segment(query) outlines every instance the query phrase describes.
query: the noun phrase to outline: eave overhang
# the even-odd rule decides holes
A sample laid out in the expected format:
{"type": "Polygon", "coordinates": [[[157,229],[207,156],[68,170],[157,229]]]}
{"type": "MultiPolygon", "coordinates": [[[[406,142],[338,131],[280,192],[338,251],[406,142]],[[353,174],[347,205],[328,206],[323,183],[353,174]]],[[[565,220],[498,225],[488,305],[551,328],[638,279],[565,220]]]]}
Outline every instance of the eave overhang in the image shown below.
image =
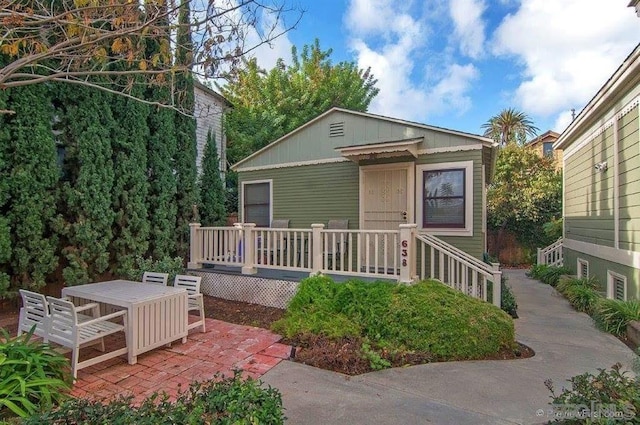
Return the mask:
{"type": "Polygon", "coordinates": [[[395,141],[348,146],[334,148],[343,157],[357,163],[361,160],[411,156],[418,158],[418,145],[424,140],[423,136],[418,138],[406,139],[395,141]]]}

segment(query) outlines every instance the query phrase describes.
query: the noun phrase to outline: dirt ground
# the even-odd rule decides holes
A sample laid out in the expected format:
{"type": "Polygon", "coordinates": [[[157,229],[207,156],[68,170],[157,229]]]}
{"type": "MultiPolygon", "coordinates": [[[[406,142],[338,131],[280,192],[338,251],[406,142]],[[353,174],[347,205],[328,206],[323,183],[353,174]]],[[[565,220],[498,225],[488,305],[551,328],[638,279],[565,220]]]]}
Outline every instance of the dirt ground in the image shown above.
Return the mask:
{"type": "MultiPolygon", "coordinates": [[[[337,341],[322,337],[310,336],[291,340],[281,341],[295,347],[294,356],[292,360],[317,367],[350,375],[355,375],[373,371],[369,360],[362,355],[360,348],[363,342],[357,338],[345,338],[337,341]]],[[[270,329],[271,324],[283,316],[284,310],[259,305],[204,296],[206,316],[227,322],[270,329]]],[[[387,361],[394,367],[427,363],[440,360],[427,354],[412,354],[400,356],[389,353],[383,353],[382,358],[387,361]]],[[[15,335],[17,329],[18,313],[18,306],[13,303],[5,303],[0,310],[0,327],[8,331],[10,335],[15,335]]],[[[505,350],[486,359],[513,359],[530,357],[534,354],[532,350],[520,344],[516,350],[505,350]]]]}

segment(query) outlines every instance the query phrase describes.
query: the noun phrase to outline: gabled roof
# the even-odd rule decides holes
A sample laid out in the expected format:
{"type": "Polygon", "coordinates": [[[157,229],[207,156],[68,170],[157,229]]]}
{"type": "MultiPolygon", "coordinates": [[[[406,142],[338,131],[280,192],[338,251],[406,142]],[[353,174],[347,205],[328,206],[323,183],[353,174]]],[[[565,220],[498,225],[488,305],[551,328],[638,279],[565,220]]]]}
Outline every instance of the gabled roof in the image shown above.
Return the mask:
{"type": "Polygon", "coordinates": [[[640,75],[640,43],[636,47],[620,66],[563,132],[554,145],[554,149],[565,149],[579,137],[582,130],[593,119],[608,109],[610,101],[623,94],[629,89],[629,84],[635,80],[638,80],[640,75]]]}
{"type": "Polygon", "coordinates": [[[232,107],[232,104],[223,96],[211,88],[202,83],[196,79],[194,79],[194,84],[195,88],[199,89],[214,97],[228,107],[232,107]]]}
{"type": "MultiPolygon", "coordinates": [[[[363,117],[377,120],[416,128],[465,138],[476,140],[478,144],[488,147],[493,147],[496,143],[491,139],[478,135],[414,122],[363,112],[356,111],[334,107],[290,132],[250,155],[232,166],[234,170],[239,168],[244,164],[272,149],[293,136],[303,131],[331,114],[338,112],[358,117],[363,117]]],[[[398,142],[398,140],[394,140],[393,143],[398,142]]],[[[368,141],[363,141],[364,145],[368,141]]]]}

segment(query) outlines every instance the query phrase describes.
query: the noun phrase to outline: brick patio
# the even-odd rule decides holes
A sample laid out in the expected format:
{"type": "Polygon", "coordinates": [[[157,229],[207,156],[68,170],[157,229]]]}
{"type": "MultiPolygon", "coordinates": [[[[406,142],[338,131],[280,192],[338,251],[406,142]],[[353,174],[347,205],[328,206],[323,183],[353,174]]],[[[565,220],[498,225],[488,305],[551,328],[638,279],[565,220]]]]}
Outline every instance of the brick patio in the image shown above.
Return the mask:
{"type": "MultiPolygon", "coordinates": [[[[71,396],[106,401],[121,395],[125,396],[132,395],[136,404],[155,392],[165,392],[173,399],[180,390],[186,390],[191,382],[208,380],[217,375],[233,376],[233,369],[242,370],[242,376],[257,379],[281,361],[290,357],[291,347],[280,343],[281,336],[265,329],[229,323],[214,319],[206,318],[206,333],[201,333],[199,328],[190,331],[187,342],[183,344],[178,340],[169,347],[158,348],[138,356],[137,364],[129,365],[124,355],[80,370],[76,381],[71,392],[71,396]]],[[[120,337],[106,341],[107,351],[124,344],[124,338],[120,337]]],[[[14,320],[7,318],[0,325],[15,335],[15,326],[17,314],[14,320]]],[[[98,352],[89,347],[81,350],[81,359],[98,352]]]]}

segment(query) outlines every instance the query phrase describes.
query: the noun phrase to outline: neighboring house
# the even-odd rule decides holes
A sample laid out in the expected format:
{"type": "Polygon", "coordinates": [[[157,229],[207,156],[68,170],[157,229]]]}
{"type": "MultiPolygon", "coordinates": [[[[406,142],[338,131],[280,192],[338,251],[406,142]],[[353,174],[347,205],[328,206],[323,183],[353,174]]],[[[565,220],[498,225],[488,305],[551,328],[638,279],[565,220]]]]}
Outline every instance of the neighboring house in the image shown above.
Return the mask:
{"type": "Polygon", "coordinates": [[[609,298],[622,299],[640,298],[640,135],[639,128],[640,106],[640,45],[638,45],[617,70],[562,134],[554,147],[564,150],[564,170],[563,209],[564,223],[563,258],[564,264],[580,277],[596,277],[609,298]]]}
{"type": "Polygon", "coordinates": [[[417,223],[417,232],[437,236],[479,259],[486,250],[486,188],[492,178],[498,146],[489,138],[392,118],[337,108],[333,108],[232,166],[238,172],[240,221],[255,223],[260,227],[268,227],[273,219],[289,219],[291,228],[307,228],[314,223],[326,223],[330,220],[348,219],[350,229],[380,230],[397,230],[402,223],[417,223]]]}
{"type": "Polygon", "coordinates": [[[202,168],[202,162],[207,140],[207,135],[210,130],[215,137],[220,161],[220,171],[224,178],[227,169],[226,154],[226,137],[223,130],[223,117],[225,110],[231,107],[230,103],[221,95],[201,83],[196,81],[194,85],[195,99],[195,108],[194,115],[196,119],[196,131],[197,153],[196,163],[199,175],[202,168]]]}
{"type": "Polygon", "coordinates": [[[535,150],[540,157],[553,157],[557,169],[562,168],[562,161],[563,151],[560,149],[554,149],[554,144],[560,136],[557,132],[550,130],[528,142],[527,146],[535,150]]]}
{"type": "Polygon", "coordinates": [[[638,16],[640,17],[640,0],[631,0],[629,4],[628,3],[628,7],[634,7],[637,15],[638,16]]]}

